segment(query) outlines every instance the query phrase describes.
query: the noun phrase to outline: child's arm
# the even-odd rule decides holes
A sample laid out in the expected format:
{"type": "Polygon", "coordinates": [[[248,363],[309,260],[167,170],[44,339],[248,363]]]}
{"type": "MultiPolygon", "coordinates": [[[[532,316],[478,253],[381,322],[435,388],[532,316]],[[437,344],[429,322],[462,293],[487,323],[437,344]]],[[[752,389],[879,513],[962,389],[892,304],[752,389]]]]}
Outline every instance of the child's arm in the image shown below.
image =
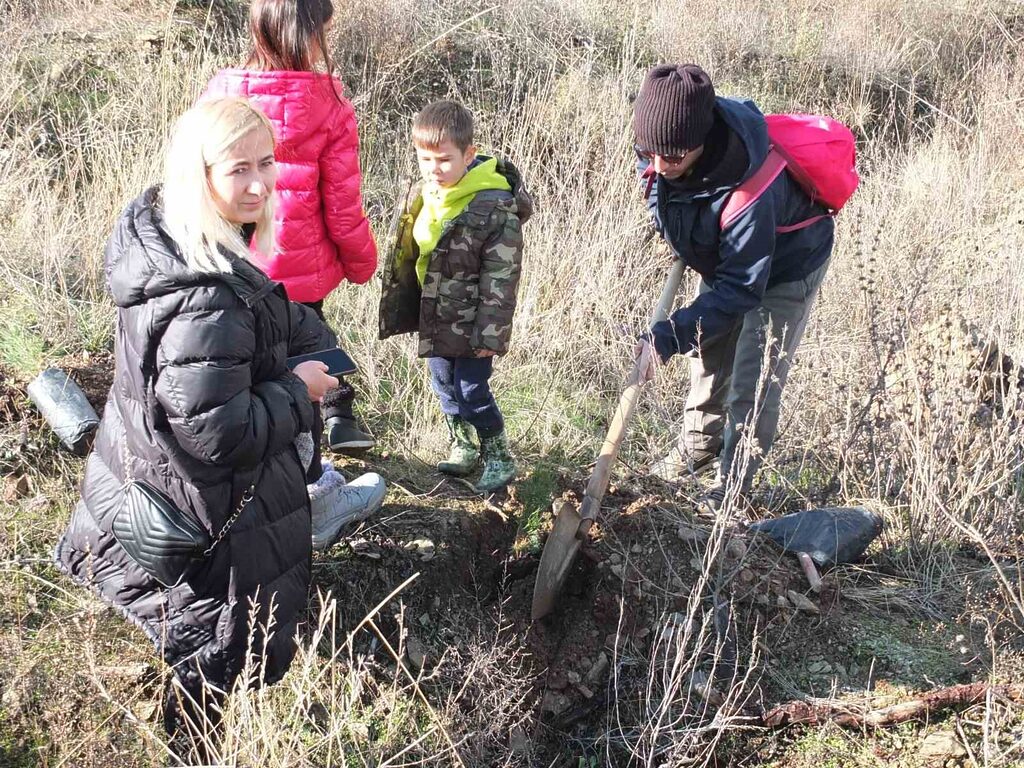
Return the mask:
{"type": "Polygon", "coordinates": [[[475,324],[470,340],[470,346],[477,351],[489,351],[495,354],[505,354],[508,349],[521,269],[522,245],[521,222],[515,214],[498,213],[499,225],[485,242],[481,254],[481,270],[479,282],[479,299],[475,324]]]}
{"type": "Polygon", "coordinates": [[[357,284],[365,283],[373,275],[377,265],[377,248],[361,201],[361,175],[359,163],[357,126],[354,111],[347,101],[340,105],[334,133],[319,162],[321,195],[324,219],[329,236],[337,247],[339,259],[344,267],[346,279],[357,284]]]}

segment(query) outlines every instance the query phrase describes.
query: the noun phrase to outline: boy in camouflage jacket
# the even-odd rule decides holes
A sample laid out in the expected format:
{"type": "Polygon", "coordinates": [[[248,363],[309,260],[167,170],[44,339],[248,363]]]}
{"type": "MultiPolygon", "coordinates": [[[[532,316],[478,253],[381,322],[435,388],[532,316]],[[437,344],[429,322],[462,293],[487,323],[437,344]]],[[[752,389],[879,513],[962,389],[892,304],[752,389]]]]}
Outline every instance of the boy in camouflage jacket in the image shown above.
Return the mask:
{"type": "Polygon", "coordinates": [[[517,170],[511,163],[475,154],[472,115],[458,103],[440,100],[425,107],[413,121],[413,141],[424,183],[406,195],[395,241],[385,264],[380,312],[380,338],[419,331],[419,356],[427,358],[433,387],[438,396],[452,439],[449,459],[437,465],[440,471],[461,477],[472,472],[482,456],[484,464],[482,475],[475,487],[481,493],[504,487],[515,476],[515,464],[510,454],[502,415],[489,386],[494,357],[508,351],[521,264],[522,243],[521,226],[532,213],[533,205],[517,170]],[[473,438],[474,430],[479,438],[479,449],[473,438]]]}

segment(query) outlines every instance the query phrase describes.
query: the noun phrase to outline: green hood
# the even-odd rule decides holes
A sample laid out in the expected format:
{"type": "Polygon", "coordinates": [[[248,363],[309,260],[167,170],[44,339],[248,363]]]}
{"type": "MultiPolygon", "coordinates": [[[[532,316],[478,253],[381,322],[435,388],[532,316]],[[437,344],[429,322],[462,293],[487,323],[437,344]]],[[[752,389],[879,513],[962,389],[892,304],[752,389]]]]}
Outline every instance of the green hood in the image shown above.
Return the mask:
{"type": "Polygon", "coordinates": [[[416,219],[413,229],[413,236],[419,248],[419,257],[416,264],[416,275],[421,286],[424,282],[431,252],[436,247],[446,224],[460,214],[478,193],[484,190],[498,190],[511,191],[511,186],[506,178],[497,171],[497,158],[489,158],[472,166],[457,184],[451,187],[443,187],[427,182],[422,189],[422,208],[416,219]]]}

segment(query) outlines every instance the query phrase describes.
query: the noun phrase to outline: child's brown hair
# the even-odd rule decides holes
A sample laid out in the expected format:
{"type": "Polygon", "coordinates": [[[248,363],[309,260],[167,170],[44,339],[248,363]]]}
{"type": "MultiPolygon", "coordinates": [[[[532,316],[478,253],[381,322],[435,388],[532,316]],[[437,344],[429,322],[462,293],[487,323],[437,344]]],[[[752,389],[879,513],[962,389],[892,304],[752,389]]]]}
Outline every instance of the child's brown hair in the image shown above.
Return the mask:
{"type": "Polygon", "coordinates": [[[334,10],[331,0],[253,0],[250,10],[250,30],[253,47],[246,66],[262,70],[314,71],[319,63],[316,59],[319,54],[328,72],[333,74],[334,66],[329,53],[325,27],[332,17],[334,10]]]}
{"type": "Polygon", "coordinates": [[[474,128],[472,115],[465,107],[454,101],[443,100],[433,102],[422,108],[414,118],[412,129],[412,140],[415,145],[436,150],[445,140],[450,140],[459,150],[464,151],[473,144],[474,128]]]}

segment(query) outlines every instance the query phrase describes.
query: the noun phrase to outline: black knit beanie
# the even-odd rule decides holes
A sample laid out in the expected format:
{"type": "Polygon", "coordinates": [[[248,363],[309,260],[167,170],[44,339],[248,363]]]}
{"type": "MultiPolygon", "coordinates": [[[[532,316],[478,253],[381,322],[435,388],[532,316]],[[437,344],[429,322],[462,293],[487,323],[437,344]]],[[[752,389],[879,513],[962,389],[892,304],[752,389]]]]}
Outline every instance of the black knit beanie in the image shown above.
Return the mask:
{"type": "Polygon", "coordinates": [[[681,154],[702,144],[712,125],[715,94],[709,75],[699,66],[692,64],[678,65],[662,65],[652,68],[647,74],[634,104],[634,128],[637,144],[642,149],[662,155],[681,154]]]}

